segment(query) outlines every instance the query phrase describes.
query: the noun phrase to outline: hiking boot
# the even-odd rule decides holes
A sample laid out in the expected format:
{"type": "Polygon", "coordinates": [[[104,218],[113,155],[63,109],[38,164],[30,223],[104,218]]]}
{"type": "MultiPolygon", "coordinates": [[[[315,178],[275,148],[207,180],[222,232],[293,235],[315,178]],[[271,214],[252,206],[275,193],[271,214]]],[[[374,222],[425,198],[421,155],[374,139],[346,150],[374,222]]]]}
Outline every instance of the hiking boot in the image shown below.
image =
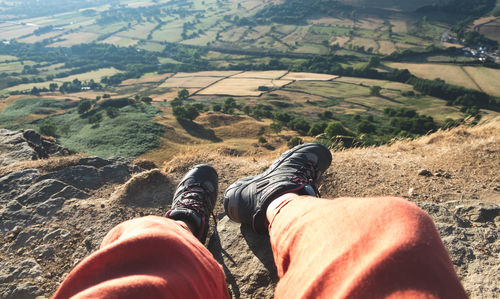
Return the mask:
{"type": "Polygon", "coordinates": [[[192,168],[183,178],[177,187],[173,200],[171,210],[168,211],[165,216],[171,219],[184,221],[194,225],[197,230],[192,233],[204,244],[207,234],[209,225],[209,217],[212,213],[215,205],[218,187],[218,176],[216,171],[211,165],[197,165],[192,168]]]}
{"type": "Polygon", "coordinates": [[[224,205],[226,213],[231,219],[237,222],[251,225],[254,231],[261,233],[266,233],[268,225],[266,215],[266,209],[270,202],[280,196],[287,193],[296,193],[300,195],[310,195],[319,197],[319,192],[315,184],[323,172],[330,166],[332,159],[331,153],[325,146],[315,143],[311,143],[297,146],[292,149],[287,151],[264,172],[256,176],[247,177],[239,180],[234,183],[225,191],[224,198],[224,205]]]}

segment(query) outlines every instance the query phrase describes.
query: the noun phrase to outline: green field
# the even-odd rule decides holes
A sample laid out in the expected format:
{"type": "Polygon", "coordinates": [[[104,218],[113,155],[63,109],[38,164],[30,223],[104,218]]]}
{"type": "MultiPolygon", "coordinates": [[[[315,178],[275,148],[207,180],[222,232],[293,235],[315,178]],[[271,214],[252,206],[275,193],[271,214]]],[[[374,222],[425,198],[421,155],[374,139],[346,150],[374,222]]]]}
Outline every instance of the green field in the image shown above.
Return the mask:
{"type": "Polygon", "coordinates": [[[13,128],[17,128],[22,124],[30,117],[38,117],[45,116],[56,113],[74,106],[71,102],[65,101],[47,99],[29,98],[21,98],[16,101],[4,109],[0,114],[0,127],[13,128]]]}
{"type": "Polygon", "coordinates": [[[18,58],[14,56],[8,55],[0,55],[0,62],[10,61],[13,60],[17,60],[18,58]]]}
{"type": "Polygon", "coordinates": [[[69,77],[59,78],[55,79],[55,81],[62,82],[67,82],[72,81],[75,79],[77,79],[81,81],[88,81],[92,79],[97,82],[99,82],[102,77],[107,76],[111,76],[120,72],[120,71],[114,68],[105,68],[101,69],[85,73],[68,76],[69,77]]]}
{"type": "Polygon", "coordinates": [[[31,61],[27,61],[19,62],[21,61],[17,61],[13,62],[8,62],[0,63],[0,73],[7,72],[7,73],[12,72],[22,72],[24,66],[31,66],[35,64],[35,63],[31,61]]]}
{"type": "Polygon", "coordinates": [[[130,157],[142,154],[160,145],[159,137],[163,132],[163,128],[152,120],[160,111],[151,105],[140,104],[128,105],[118,109],[118,115],[111,119],[102,108],[98,107],[92,112],[102,114],[102,120],[97,124],[90,124],[88,120],[89,116],[84,117],[76,112],[76,102],[35,98],[24,98],[16,101],[0,113],[0,126],[7,128],[30,128],[38,130],[40,125],[44,123],[46,119],[52,120],[58,128],[58,142],[65,147],[75,152],[85,153],[91,155],[98,155],[104,157],[117,156],[130,157]],[[50,116],[69,109],[66,113],[50,116]]]}
{"type": "Polygon", "coordinates": [[[119,115],[114,118],[109,118],[102,110],[103,120],[97,125],[93,125],[88,123],[87,119],[81,118],[79,114],[75,111],[59,116],[53,118],[54,122],[59,126],[69,125],[69,133],[61,136],[58,140],[63,146],[73,151],[104,157],[116,156],[131,157],[137,156],[159,146],[160,144],[159,137],[163,132],[163,128],[151,119],[160,111],[152,106],[139,104],[137,107],[127,106],[119,109],[119,115]]]}
{"type": "MultiPolygon", "coordinates": [[[[285,87],[282,91],[295,91],[313,96],[317,96],[322,97],[318,101],[323,102],[327,99],[335,99],[331,108],[334,109],[336,114],[363,114],[370,113],[381,114],[385,108],[398,108],[403,107],[413,109],[422,114],[431,116],[438,121],[443,121],[447,118],[452,118],[456,119],[462,115],[456,107],[445,106],[445,101],[434,97],[422,95],[417,95],[413,97],[403,96],[402,93],[407,92],[413,89],[411,85],[388,81],[365,79],[346,77],[342,77],[330,82],[318,82],[298,81],[285,87]],[[370,86],[378,86],[382,87],[381,96],[370,96],[370,86]]],[[[319,105],[324,108],[324,104],[319,105]]],[[[318,108],[318,113],[322,110],[318,108]]],[[[313,108],[306,108],[309,110],[313,108]]]]}
{"type": "MultiPolygon", "coordinates": [[[[181,4],[173,4],[168,1],[151,1],[130,2],[126,7],[141,14],[149,7],[159,7],[154,15],[143,15],[139,18],[126,17],[129,12],[101,4],[93,8],[97,16],[84,15],[82,11],[59,14],[23,20],[43,26],[57,26],[60,31],[53,31],[41,36],[35,36],[32,32],[36,27],[16,25],[8,29],[0,29],[1,33],[10,39],[23,37],[26,42],[39,42],[46,38],[56,38],[52,46],[68,47],[79,43],[97,41],[123,46],[136,45],[138,41],[150,39],[154,41],[179,42],[192,45],[204,46],[211,43],[221,46],[235,47],[245,49],[251,48],[256,49],[316,54],[326,54],[330,51],[322,44],[341,38],[350,37],[349,42],[340,44],[345,49],[364,47],[364,50],[372,49],[376,53],[389,54],[393,51],[411,48],[421,48],[431,44],[438,44],[440,35],[452,26],[443,22],[427,21],[420,24],[420,17],[406,12],[397,12],[392,10],[370,11],[366,10],[358,14],[354,22],[348,15],[331,17],[321,16],[309,20],[307,24],[275,24],[271,25],[255,23],[251,25],[245,23],[239,24],[234,18],[251,18],[269,2],[262,0],[255,0],[247,2],[193,1],[192,5],[187,7],[181,4]],[[391,20],[394,34],[389,34],[390,29],[385,20],[391,20]],[[105,14],[109,21],[100,21],[100,14],[105,14]],[[380,45],[376,42],[382,40],[385,44],[380,45]]],[[[154,44],[139,45],[140,48],[160,52],[163,48],[154,44]]]]}

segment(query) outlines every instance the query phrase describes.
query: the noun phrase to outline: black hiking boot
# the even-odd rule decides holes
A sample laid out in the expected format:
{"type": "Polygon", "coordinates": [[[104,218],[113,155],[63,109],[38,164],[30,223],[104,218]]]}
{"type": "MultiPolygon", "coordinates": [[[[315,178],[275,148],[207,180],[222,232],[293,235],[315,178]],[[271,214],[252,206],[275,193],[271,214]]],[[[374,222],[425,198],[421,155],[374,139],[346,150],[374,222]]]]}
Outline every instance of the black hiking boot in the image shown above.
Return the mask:
{"type": "Polygon", "coordinates": [[[267,228],[266,209],[271,201],[284,194],[293,192],[302,195],[310,195],[319,197],[319,193],[316,186],[316,182],[324,171],[330,166],[332,160],[332,156],[329,150],[321,144],[313,143],[296,146],[292,149],[287,151],[264,172],[256,176],[248,177],[239,180],[234,183],[225,191],[224,198],[224,205],[226,213],[231,219],[237,222],[251,225],[254,231],[261,233],[267,233],[267,228]]]}
{"type": "Polygon", "coordinates": [[[218,187],[218,176],[216,171],[211,165],[197,165],[192,168],[183,178],[177,187],[173,200],[171,210],[168,211],[165,216],[174,220],[179,220],[193,224],[196,230],[193,234],[204,244],[207,235],[209,224],[209,217],[212,213],[215,205],[218,187]]]}

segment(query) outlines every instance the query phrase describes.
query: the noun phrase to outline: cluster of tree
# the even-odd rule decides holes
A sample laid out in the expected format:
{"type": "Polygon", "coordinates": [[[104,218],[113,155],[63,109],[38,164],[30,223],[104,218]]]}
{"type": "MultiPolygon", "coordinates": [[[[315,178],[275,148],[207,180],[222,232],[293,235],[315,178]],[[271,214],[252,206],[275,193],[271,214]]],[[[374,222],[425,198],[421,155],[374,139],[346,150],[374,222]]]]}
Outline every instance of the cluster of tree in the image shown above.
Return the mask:
{"type": "Polygon", "coordinates": [[[198,37],[205,32],[201,29],[197,30],[196,29],[195,25],[201,22],[199,20],[195,20],[191,22],[185,22],[183,25],[183,32],[181,33],[181,37],[184,39],[192,39],[198,37]]]}
{"type": "Polygon", "coordinates": [[[380,72],[372,68],[370,62],[366,67],[362,68],[343,67],[337,60],[335,55],[315,57],[304,62],[300,65],[295,67],[294,70],[301,71],[321,73],[328,73],[340,75],[376,79],[393,81],[405,83],[413,85],[414,89],[422,93],[440,98],[446,100],[449,105],[464,106],[477,106],[483,108],[492,109],[496,110],[500,109],[500,103],[492,97],[483,92],[449,84],[441,80],[432,80],[422,79],[414,76],[406,69],[399,69],[388,72],[380,72]]]}
{"type": "Polygon", "coordinates": [[[273,118],[273,113],[274,107],[269,105],[262,104],[258,104],[254,106],[246,105],[241,109],[244,113],[257,119],[266,118],[273,118]]]}
{"type": "Polygon", "coordinates": [[[51,25],[48,26],[46,26],[40,27],[33,32],[33,34],[35,34],[37,36],[50,32],[55,28],[51,25]]]}
{"type": "Polygon", "coordinates": [[[310,1],[292,0],[288,0],[281,3],[268,5],[254,15],[254,17],[258,22],[273,23],[298,24],[302,23],[312,16],[320,14],[332,16],[338,15],[342,11],[353,11],[353,8],[344,4],[337,0],[314,0],[310,1]]]}
{"type": "MultiPolygon", "coordinates": [[[[90,71],[105,67],[114,67],[124,72],[111,77],[111,82],[102,82],[106,84],[115,84],[120,82],[125,79],[139,77],[144,73],[159,70],[158,63],[158,59],[159,53],[140,50],[133,47],[119,47],[107,44],[96,44],[98,43],[76,45],[69,48],[49,48],[40,43],[32,44],[26,44],[13,41],[9,44],[0,44],[0,54],[11,55],[16,55],[21,60],[29,60],[53,64],[58,63],[64,63],[64,68],[70,68],[74,70],[58,74],[57,77],[62,77],[90,71]]],[[[47,78],[49,81],[55,77],[47,78]]]]}
{"type": "Polygon", "coordinates": [[[162,15],[162,11],[160,5],[154,5],[150,6],[143,6],[134,8],[125,6],[121,6],[115,7],[105,11],[100,12],[99,16],[96,21],[99,25],[103,26],[114,23],[121,22],[137,22],[139,23],[145,20],[150,21],[156,17],[162,15]]]}
{"type": "Polygon", "coordinates": [[[413,77],[407,82],[412,85],[413,85],[414,89],[428,95],[434,96],[446,100],[448,105],[465,106],[475,106],[492,109],[498,109],[499,105],[497,101],[484,92],[465,88],[460,86],[451,85],[439,79],[433,80],[422,79],[413,77]]]}
{"type": "Polygon", "coordinates": [[[172,43],[167,43],[163,52],[162,51],[162,56],[168,57],[174,59],[175,61],[182,62],[182,66],[178,65],[174,65],[168,64],[164,66],[164,70],[168,70],[173,67],[195,68],[199,70],[205,70],[210,68],[214,68],[210,64],[208,60],[201,58],[208,53],[208,49],[204,48],[194,47],[178,44],[172,43]]]}
{"type": "Polygon", "coordinates": [[[392,134],[400,136],[422,135],[436,130],[438,126],[435,122],[431,116],[420,115],[414,110],[406,108],[385,108],[384,113],[389,119],[389,123],[392,130],[392,134]]]}
{"type": "Polygon", "coordinates": [[[452,1],[443,1],[439,3],[433,3],[433,4],[424,6],[418,9],[417,12],[424,13],[429,13],[442,12],[456,15],[461,16],[467,16],[474,17],[481,16],[490,11],[495,7],[496,0],[454,0],[452,1]]]}
{"type": "Polygon", "coordinates": [[[185,103],[185,102],[189,97],[189,92],[185,89],[181,89],[178,93],[177,97],[170,103],[172,107],[173,114],[177,119],[181,119],[193,121],[195,119],[199,116],[199,109],[198,111],[199,106],[197,106],[185,103]]]}
{"type": "Polygon", "coordinates": [[[108,117],[112,119],[118,117],[120,114],[120,108],[128,106],[132,106],[136,107],[142,103],[150,104],[150,97],[138,97],[136,96],[135,100],[130,98],[121,98],[111,99],[107,93],[102,96],[102,101],[98,102],[101,98],[99,95],[95,100],[87,99],[81,99],[77,107],[77,111],[80,115],[81,118],[86,118],[89,123],[95,125],[103,120],[103,113],[105,113],[108,117]]]}
{"type": "MultiPolygon", "coordinates": [[[[102,90],[102,85],[96,82],[92,79],[88,81],[83,82],[75,78],[72,82],[65,82],[60,86],[56,83],[50,83],[48,87],[38,87],[34,86],[29,92],[29,94],[38,96],[42,92],[53,92],[58,90],[62,93],[69,93],[80,92],[82,89],[87,88],[91,90],[102,90]]],[[[10,94],[25,94],[28,92],[22,91],[14,91],[10,94]]]]}
{"type": "Polygon", "coordinates": [[[53,15],[85,8],[97,5],[101,5],[105,2],[111,3],[117,1],[111,0],[105,1],[89,0],[85,1],[77,0],[46,0],[42,1],[36,0],[24,0],[22,1],[11,1],[6,7],[5,5],[1,13],[6,16],[18,16],[33,17],[53,15]]]}
{"type": "Polygon", "coordinates": [[[498,49],[499,44],[498,41],[493,40],[486,37],[480,33],[476,31],[470,31],[464,34],[464,43],[465,45],[470,47],[481,46],[485,46],[489,48],[490,49],[498,49]]]}
{"type": "Polygon", "coordinates": [[[324,56],[317,56],[307,60],[296,66],[292,67],[292,70],[297,71],[321,73],[327,73],[339,75],[359,77],[365,78],[378,79],[401,82],[405,82],[414,76],[407,70],[393,70],[389,72],[380,72],[372,67],[376,66],[381,62],[377,59],[371,60],[364,68],[342,67],[341,62],[346,58],[335,55],[326,55],[324,56]]]}

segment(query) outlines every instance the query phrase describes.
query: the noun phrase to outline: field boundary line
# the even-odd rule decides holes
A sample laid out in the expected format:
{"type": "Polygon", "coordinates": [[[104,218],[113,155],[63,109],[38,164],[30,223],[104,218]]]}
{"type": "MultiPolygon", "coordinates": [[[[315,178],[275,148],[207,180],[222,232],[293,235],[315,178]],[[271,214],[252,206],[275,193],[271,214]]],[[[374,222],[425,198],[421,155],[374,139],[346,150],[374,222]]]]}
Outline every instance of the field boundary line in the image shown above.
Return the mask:
{"type": "MultiPolygon", "coordinates": [[[[284,77],[290,73],[289,69],[285,74],[277,78],[276,80],[280,80],[284,77]]],[[[293,81],[295,81],[294,79],[293,81]]]]}
{"type": "Polygon", "coordinates": [[[240,71],[239,73],[233,74],[228,76],[222,77],[218,80],[198,90],[192,94],[192,96],[196,95],[200,92],[222,81],[230,78],[234,76],[246,72],[244,71],[240,71]]]}
{"type": "Polygon", "coordinates": [[[476,86],[479,90],[486,93],[470,74],[463,66],[460,66],[460,67],[462,70],[467,76],[476,86]]]}

